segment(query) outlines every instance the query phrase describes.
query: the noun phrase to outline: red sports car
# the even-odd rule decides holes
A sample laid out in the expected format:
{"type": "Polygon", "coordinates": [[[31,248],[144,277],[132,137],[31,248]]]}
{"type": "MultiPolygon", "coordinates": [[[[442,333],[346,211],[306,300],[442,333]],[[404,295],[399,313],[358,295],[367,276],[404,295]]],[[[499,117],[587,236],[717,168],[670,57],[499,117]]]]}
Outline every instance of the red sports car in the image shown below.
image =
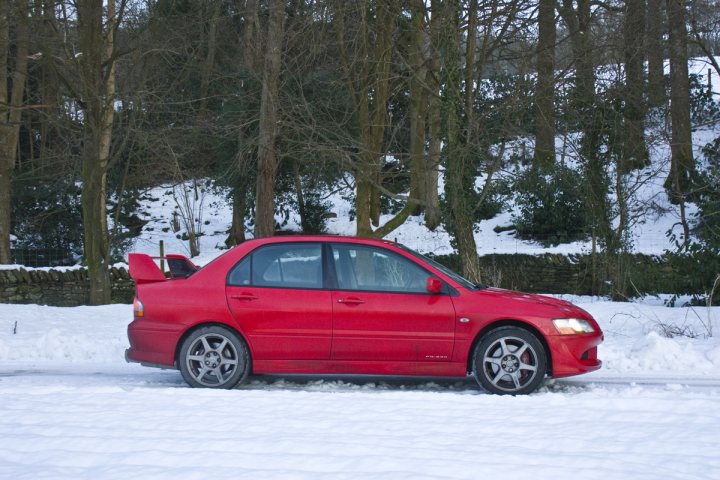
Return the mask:
{"type": "Polygon", "coordinates": [[[178,368],[187,382],[193,387],[232,388],[245,380],[249,374],[333,374],[465,377],[471,373],[483,388],[495,394],[525,394],[534,391],[546,376],[564,377],[600,369],[596,346],[604,339],[598,324],[587,312],[567,302],[543,296],[526,294],[476,285],[434,261],[399,244],[387,241],[325,236],[273,237],[242,243],[199,270],[185,256],[168,255],[171,276],[168,280],[149,255],[130,254],[130,273],[137,285],[133,322],[127,327],[130,346],[126,353],[127,360],[151,366],[178,368]]]}

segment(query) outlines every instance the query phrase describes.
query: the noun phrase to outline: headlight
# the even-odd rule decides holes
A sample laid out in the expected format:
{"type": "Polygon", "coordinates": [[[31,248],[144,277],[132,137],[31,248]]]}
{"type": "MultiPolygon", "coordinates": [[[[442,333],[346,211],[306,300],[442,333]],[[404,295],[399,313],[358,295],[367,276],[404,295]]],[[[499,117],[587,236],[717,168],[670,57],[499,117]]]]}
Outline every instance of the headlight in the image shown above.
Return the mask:
{"type": "Polygon", "coordinates": [[[554,319],[553,323],[558,332],[562,335],[569,335],[585,333],[593,333],[594,329],[588,321],[582,319],[568,318],[566,319],[554,319]]]}

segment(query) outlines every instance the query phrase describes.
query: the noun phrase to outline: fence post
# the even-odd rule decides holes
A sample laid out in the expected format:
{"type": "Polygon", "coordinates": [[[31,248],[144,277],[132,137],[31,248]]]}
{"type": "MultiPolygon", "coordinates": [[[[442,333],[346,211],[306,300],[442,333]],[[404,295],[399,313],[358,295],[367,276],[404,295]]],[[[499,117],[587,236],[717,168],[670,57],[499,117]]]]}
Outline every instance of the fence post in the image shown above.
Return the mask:
{"type": "Polygon", "coordinates": [[[592,272],[591,279],[591,295],[598,295],[597,267],[596,235],[594,227],[591,234],[592,235],[591,260],[591,268],[592,272]]]}
{"type": "Polygon", "coordinates": [[[712,74],[712,70],[708,67],[707,74],[707,84],[708,96],[711,100],[713,95],[712,88],[712,80],[711,78],[712,74]]]}
{"type": "Polygon", "coordinates": [[[160,268],[163,273],[165,273],[165,262],[164,258],[165,254],[164,247],[164,241],[160,239],[159,243],[160,259],[160,268]]]}

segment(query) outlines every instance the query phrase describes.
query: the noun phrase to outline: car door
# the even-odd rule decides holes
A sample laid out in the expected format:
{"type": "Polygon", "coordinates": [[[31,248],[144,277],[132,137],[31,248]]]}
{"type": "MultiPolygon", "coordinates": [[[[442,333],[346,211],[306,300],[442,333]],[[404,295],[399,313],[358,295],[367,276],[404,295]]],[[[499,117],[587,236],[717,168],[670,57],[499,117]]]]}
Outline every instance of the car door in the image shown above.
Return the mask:
{"type": "Polygon", "coordinates": [[[333,326],[332,360],[395,361],[449,361],[452,356],[454,337],[455,313],[451,298],[445,294],[429,294],[426,289],[427,278],[432,275],[414,262],[392,251],[378,247],[347,243],[332,243],[332,264],[338,287],[332,292],[333,326]]]}
{"type": "Polygon", "coordinates": [[[256,360],[279,360],[283,359],[326,360],[330,357],[332,330],[331,292],[324,287],[322,248],[320,243],[282,243],[263,246],[250,253],[228,273],[226,291],[229,308],[247,336],[256,360]]]}

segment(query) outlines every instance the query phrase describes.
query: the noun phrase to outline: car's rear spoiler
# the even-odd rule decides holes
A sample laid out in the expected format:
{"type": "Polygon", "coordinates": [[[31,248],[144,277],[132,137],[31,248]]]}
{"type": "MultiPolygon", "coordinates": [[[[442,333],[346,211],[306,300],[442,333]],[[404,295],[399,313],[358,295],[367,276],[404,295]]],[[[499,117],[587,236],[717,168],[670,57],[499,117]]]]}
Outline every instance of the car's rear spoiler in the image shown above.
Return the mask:
{"type": "Polygon", "coordinates": [[[164,257],[152,257],[146,254],[140,254],[132,253],[128,255],[129,271],[130,275],[137,284],[139,284],[164,281],[168,279],[155,262],[154,259],[162,259],[167,261],[168,265],[170,278],[186,278],[193,274],[199,268],[183,255],[169,254],[164,257]]]}

